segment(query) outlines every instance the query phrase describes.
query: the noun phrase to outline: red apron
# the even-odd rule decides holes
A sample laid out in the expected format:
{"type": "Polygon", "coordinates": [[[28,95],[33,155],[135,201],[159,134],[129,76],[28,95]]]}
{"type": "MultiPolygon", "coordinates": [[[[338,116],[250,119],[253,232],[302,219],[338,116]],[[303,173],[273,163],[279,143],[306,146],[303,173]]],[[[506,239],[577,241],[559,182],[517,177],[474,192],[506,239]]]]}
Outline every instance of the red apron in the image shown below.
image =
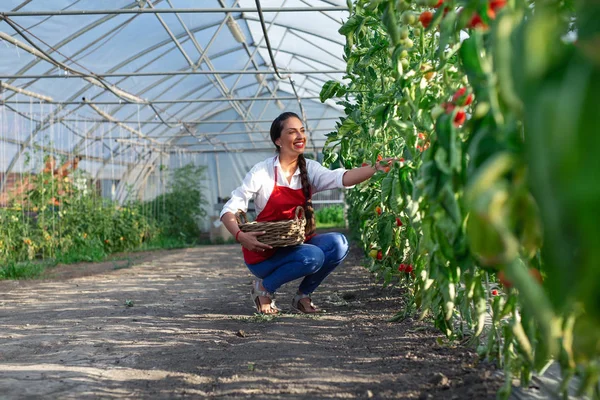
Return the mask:
{"type": "MultiPolygon", "coordinates": [[[[292,189],[288,187],[277,185],[278,173],[276,165],[274,170],[275,176],[275,180],[273,190],[264,208],[256,218],[256,222],[263,222],[289,220],[295,218],[295,210],[297,206],[304,206],[306,199],[302,189],[292,189]]],[[[248,264],[255,264],[263,261],[273,256],[277,248],[258,252],[252,251],[242,247],[245,262],[248,264]]],[[[309,241],[309,236],[304,239],[309,241]]],[[[260,235],[256,238],[260,241],[260,235]]]]}

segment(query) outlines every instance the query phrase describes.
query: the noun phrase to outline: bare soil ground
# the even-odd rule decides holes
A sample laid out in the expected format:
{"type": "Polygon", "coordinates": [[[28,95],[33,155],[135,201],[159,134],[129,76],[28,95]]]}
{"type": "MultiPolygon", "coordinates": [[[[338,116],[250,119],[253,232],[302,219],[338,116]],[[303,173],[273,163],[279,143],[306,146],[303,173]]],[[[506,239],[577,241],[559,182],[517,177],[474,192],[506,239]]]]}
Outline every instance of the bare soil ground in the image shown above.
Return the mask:
{"type": "MultiPolygon", "coordinates": [[[[355,247],[348,258],[319,288],[312,299],[328,312],[317,317],[287,313],[273,318],[256,316],[249,297],[252,277],[243,263],[240,248],[236,244],[134,254],[116,261],[53,268],[43,280],[0,282],[0,399],[39,398],[81,399],[86,398],[196,398],[318,399],[323,398],[493,399],[502,379],[491,365],[479,363],[473,350],[437,342],[442,336],[427,324],[411,320],[395,323],[387,321],[403,306],[399,289],[382,289],[361,265],[362,255],[355,247]]],[[[287,311],[296,286],[288,283],[278,294],[278,305],[287,311]]]]}

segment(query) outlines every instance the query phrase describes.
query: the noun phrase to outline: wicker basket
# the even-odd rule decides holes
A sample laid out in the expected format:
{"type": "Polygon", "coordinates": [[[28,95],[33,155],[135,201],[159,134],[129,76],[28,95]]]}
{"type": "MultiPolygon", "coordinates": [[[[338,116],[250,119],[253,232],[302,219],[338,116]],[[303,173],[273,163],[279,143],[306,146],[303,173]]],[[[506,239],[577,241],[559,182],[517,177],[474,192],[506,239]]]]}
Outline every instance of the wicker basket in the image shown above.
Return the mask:
{"type": "Polygon", "coordinates": [[[265,232],[265,234],[258,236],[258,240],[262,243],[267,244],[273,247],[282,247],[291,246],[303,243],[305,238],[305,229],[306,221],[303,207],[298,206],[295,211],[295,218],[287,220],[268,222],[247,222],[246,214],[240,209],[236,214],[236,218],[238,225],[242,232],[265,232]]]}

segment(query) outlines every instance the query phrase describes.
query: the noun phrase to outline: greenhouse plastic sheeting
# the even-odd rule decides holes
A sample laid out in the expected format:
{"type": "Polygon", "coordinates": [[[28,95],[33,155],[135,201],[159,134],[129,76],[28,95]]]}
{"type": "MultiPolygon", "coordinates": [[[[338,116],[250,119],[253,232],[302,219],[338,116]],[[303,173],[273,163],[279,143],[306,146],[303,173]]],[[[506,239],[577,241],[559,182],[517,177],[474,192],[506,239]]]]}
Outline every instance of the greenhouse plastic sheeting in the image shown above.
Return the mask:
{"type": "Polygon", "coordinates": [[[163,178],[170,170],[189,163],[207,166],[205,188],[211,215],[218,197],[226,197],[254,163],[274,154],[268,131],[272,119],[285,110],[305,115],[311,140],[307,151],[319,150],[342,112],[334,102],[320,103],[317,96],[326,80],[342,80],[346,63],[342,59],[344,39],[337,31],[348,14],[343,0],[327,1],[303,0],[261,1],[269,42],[281,77],[276,75],[268,51],[255,1],[179,0],[100,1],[90,0],[3,0],[0,5],[0,121],[0,207],[15,180],[23,174],[41,171],[48,154],[63,163],[80,156],[79,170],[85,172],[105,196],[122,201],[133,192],[139,199],[149,199],[164,190],[163,178]]]}

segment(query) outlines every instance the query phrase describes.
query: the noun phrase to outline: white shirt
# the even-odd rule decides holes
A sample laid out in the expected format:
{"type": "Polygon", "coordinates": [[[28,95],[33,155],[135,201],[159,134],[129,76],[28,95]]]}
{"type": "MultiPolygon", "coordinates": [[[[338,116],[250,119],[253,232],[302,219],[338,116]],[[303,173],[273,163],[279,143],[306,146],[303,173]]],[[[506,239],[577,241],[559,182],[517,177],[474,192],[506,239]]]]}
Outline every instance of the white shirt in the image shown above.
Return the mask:
{"type": "MultiPolygon", "coordinates": [[[[257,216],[264,209],[273,190],[275,182],[274,168],[277,167],[278,174],[277,185],[287,187],[296,190],[302,188],[300,173],[300,168],[296,169],[289,183],[283,174],[280,165],[278,156],[275,156],[258,163],[247,173],[241,185],[232,192],[230,200],[225,204],[220,214],[220,218],[227,212],[231,212],[235,214],[238,210],[247,211],[249,200],[253,198],[257,216]]],[[[306,159],[307,171],[312,194],[329,189],[343,188],[343,176],[347,169],[342,168],[331,170],[324,167],[317,161],[306,159]]]]}

